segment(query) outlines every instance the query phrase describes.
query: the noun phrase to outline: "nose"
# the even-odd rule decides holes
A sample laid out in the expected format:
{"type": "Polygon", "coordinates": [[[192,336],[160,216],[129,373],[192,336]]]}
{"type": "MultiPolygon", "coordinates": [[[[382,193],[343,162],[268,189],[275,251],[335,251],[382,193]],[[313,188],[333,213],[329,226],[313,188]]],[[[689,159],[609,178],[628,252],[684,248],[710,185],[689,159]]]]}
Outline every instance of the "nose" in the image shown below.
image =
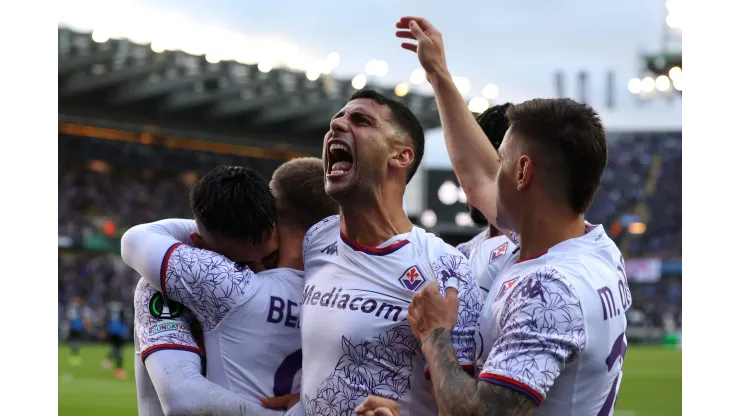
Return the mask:
{"type": "Polygon", "coordinates": [[[343,116],[342,117],[338,117],[334,119],[330,122],[330,130],[336,133],[337,132],[344,132],[348,131],[349,125],[347,117],[343,116]]]}

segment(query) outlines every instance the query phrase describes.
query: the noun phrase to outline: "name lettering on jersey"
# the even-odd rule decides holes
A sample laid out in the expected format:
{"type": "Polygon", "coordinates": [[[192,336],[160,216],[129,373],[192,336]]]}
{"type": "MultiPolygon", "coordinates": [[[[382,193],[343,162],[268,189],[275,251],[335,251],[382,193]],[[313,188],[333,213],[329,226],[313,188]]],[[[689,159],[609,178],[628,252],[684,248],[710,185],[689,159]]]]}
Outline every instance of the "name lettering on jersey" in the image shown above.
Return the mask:
{"type": "Polygon", "coordinates": [[[491,252],[489,260],[489,264],[494,262],[502,257],[503,257],[507,250],[508,245],[508,241],[504,243],[495,249],[491,252]]]}
{"type": "Polygon", "coordinates": [[[183,323],[177,322],[164,322],[150,327],[148,331],[148,335],[151,336],[170,333],[190,333],[188,326],[183,323]]]}
{"type": "Polygon", "coordinates": [[[603,319],[606,320],[621,314],[621,310],[617,308],[612,291],[609,287],[601,287],[603,288],[596,290],[600,298],[603,310],[603,319]]]}
{"type": "Polygon", "coordinates": [[[338,288],[334,287],[330,292],[322,292],[315,290],[315,285],[305,289],[303,296],[303,305],[312,305],[340,310],[360,311],[364,313],[370,314],[374,313],[376,317],[380,317],[397,322],[403,308],[386,302],[380,302],[370,298],[364,298],[361,296],[346,294],[341,294],[343,288],[338,288]]]}
{"type": "Polygon", "coordinates": [[[279,297],[271,296],[270,301],[270,308],[268,313],[267,322],[278,324],[284,321],[284,326],[295,328],[300,328],[300,323],[299,319],[300,305],[289,300],[285,300],[279,297]]]}
{"type": "Polygon", "coordinates": [[[416,292],[426,281],[426,280],[416,265],[415,265],[408,268],[402,275],[399,279],[400,283],[407,289],[416,292]]]}
{"type": "Polygon", "coordinates": [[[616,267],[620,273],[620,278],[618,284],[618,288],[621,302],[623,310],[627,310],[631,306],[632,302],[631,293],[629,289],[623,256],[620,256],[620,264],[616,267]]]}
{"type": "Polygon", "coordinates": [[[321,253],[327,254],[330,255],[336,255],[337,251],[337,241],[336,241],[326,246],[323,250],[322,248],[321,253]]]}
{"type": "Polygon", "coordinates": [[[518,277],[511,279],[503,283],[499,292],[494,300],[494,301],[498,301],[500,299],[505,295],[507,291],[511,289],[518,280],[520,278],[518,277]]]}

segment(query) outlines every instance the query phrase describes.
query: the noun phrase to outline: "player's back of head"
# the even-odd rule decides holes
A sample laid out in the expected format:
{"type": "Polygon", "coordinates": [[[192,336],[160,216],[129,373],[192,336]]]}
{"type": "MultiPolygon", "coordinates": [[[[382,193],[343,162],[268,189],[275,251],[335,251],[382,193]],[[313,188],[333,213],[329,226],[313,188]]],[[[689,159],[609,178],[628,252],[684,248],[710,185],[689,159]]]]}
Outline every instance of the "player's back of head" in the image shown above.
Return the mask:
{"type": "Polygon", "coordinates": [[[387,97],[377,91],[370,89],[363,89],[356,92],[350,97],[350,101],[358,99],[370,99],[388,108],[391,112],[394,124],[402,132],[409,138],[414,155],[413,161],[406,171],[406,184],[410,181],[418,169],[424,154],[425,146],[425,139],[424,130],[419,120],[405,104],[387,97]]]}
{"type": "Polygon", "coordinates": [[[600,184],[607,162],[607,145],[604,127],[598,113],[590,106],[568,99],[534,99],[522,103],[510,106],[506,114],[509,121],[511,135],[533,159],[544,188],[552,199],[567,205],[577,214],[584,214],[589,207],[600,184]]]}
{"type": "Polygon", "coordinates": [[[484,132],[495,149],[499,148],[509,127],[509,122],[506,113],[509,108],[513,104],[509,103],[493,106],[492,106],[478,116],[477,121],[484,132]]]}
{"type": "Polygon", "coordinates": [[[276,220],[275,200],[267,182],[254,169],[238,166],[218,166],[202,177],[193,187],[190,194],[190,202],[193,213],[201,232],[205,230],[214,238],[220,238],[239,243],[259,244],[268,235],[272,233],[276,220]]]}
{"type": "Polygon", "coordinates": [[[312,226],[325,218],[339,213],[338,204],[325,192],[324,183],[324,168],[321,159],[309,157],[290,160],[282,164],[273,174],[270,185],[275,195],[278,217],[281,224],[288,223],[305,232],[312,226]]]}

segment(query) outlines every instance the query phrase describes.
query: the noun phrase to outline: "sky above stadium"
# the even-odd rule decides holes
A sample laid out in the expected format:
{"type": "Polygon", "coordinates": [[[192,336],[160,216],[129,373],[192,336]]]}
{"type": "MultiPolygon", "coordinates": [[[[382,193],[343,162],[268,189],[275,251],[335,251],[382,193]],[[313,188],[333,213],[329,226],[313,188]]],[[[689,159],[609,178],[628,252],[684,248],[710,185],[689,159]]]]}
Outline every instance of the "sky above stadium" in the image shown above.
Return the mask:
{"type": "Polygon", "coordinates": [[[665,6],[663,0],[528,0],[524,1],[468,0],[455,2],[439,0],[375,0],[371,2],[354,2],[331,0],[294,0],[272,1],[234,0],[181,0],[94,2],[87,0],[67,0],[60,21],[77,23],[77,27],[90,29],[115,23],[121,31],[126,27],[159,26],[163,23],[187,20],[189,25],[201,28],[223,30],[253,38],[277,40],[297,45],[301,53],[322,58],[331,52],[338,52],[342,58],[334,72],[335,76],[351,78],[361,72],[371,58],[388,62],[388,72],[380,82],[390,85],[409,80],[410,73],[419,66],[415,56],[401,48],[394,35],[396,18],[405,15],[423,15],[439,28],[445,39],[449,65],[453,74],[468,78],[471,85],[469,96],[479,95],[486,84],[493,83],[499,87],[499,96],[494,102],[518,102],[529,98],[555,96],[554,71],[565,71],[566,95],[577,96],[576,83],[578,70],[590,72],[589,99],[602,114],[609,128],[681,127],[680,100],[671,105],[659,101],[639,108],[627,88],[627,80],[641,74],[639,56],[640,52],[654,52],[660,49],[665,6]],[[604,109],[607,70],[615,70],[617,111],[604,109]]]}

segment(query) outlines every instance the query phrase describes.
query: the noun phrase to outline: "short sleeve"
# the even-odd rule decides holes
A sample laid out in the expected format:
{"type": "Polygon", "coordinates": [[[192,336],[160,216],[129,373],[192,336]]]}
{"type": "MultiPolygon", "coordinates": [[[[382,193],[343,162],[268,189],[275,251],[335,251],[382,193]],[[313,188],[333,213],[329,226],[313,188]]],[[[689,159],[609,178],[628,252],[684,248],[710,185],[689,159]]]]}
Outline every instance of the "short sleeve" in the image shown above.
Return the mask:
{"type": "MultiPolygon", "coordinates": [[[[478,328],[478,321],[483,302],[482,295],[476,279],[472,273],[467,258],[456,249],[440,240],[431,245],[429,254],[435,278],[440,283],[440,293],[445,294],[447,287],[456,287],[458,291],[458,297],[460,301],[458,312],[458,319],[455,327],[452,332],[452,342],[458,361],[463,369],[472,375],[474,371],[476,342],[476,336],[478,328]]],[[[425,363],[425,375],[429,378],[428,370],[425,363]]]]}
{"type": "Polygon", "coordinates": [[[256,283],[253,272],[248,268],[241,268],[224,256],[210,251],[196,248],[182,244],[174,244],[167,252],[163,260],[164,266],[161,271],[162,286],[164,293],[167,297],[183,304],[195,314],[206,333],[216,327],[231,310],[247,301],[254,293],[256,283]]]}
{"type": "Polygon", "coordinates": [[[317,233],[332,226],[332,225],[336,225],[339,221],[339,215],[333,215],[322,220],[317,223],[310,228],[306,233],[304,237],[303,244],[303,249],[302,253],[304,264],[307,260],[307,256],[316,238],[317,233]]]}
{"type": "Polygon", "coordinates": [[[479,380],[509,387],[525,394],[538,404],[542,403],[548,391],[563,370],[566,364],[576,359],[585,347],[585,320],[577,293],[567,280],[554,269],[550,267],[545,267],[521,280],[507,300],[501,315],[499,336],[492,344],[492,348],[479,376],[479,380]]]}
{"type": "Polygon", "coordinates": [[[191,332],[189,321],[192,317],[183,305],[171,300],[167,300],[142,278],[136,288],[134,298],[134,328],[142,361],[156,351],[165,350],[182,350],[200,354],[201,352],[191,332]]]}

